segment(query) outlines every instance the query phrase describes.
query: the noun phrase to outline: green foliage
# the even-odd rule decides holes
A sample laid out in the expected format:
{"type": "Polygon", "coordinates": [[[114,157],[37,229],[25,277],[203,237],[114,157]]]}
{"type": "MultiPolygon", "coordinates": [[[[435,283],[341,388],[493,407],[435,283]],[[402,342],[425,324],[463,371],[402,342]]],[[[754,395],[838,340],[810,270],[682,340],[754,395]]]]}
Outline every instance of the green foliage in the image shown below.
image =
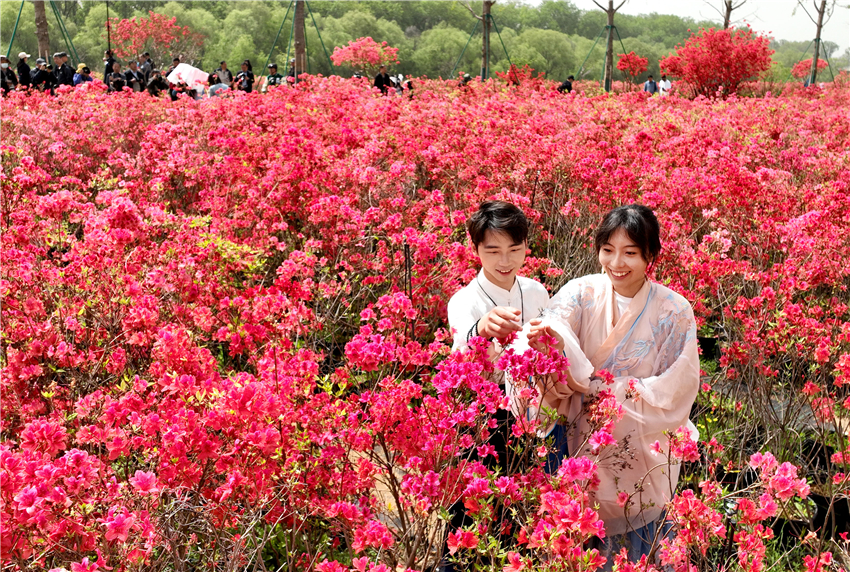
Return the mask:
{"type": "MultiPolygon", "coordinates": [[[[399,64],[389,71],[417,76],[446,77],[457,64],[457,70],[479,75],[481,62],[481,32],[480,25],[460,63],[458,59],[476,22],[466,5],[457,1],[317,0],[309,4],[316,26],[308,13],[305,21],[309,72],[328,75],[342,72],[329,63],[321,42],[328,53],[360,37],[369,36],[399,49],[399,64]]],[[[523,0],[499,0],[491,10],[513,64],[528,65],[558,82],[573,73],[577,78],[598,79],[601,75],[605,49],[607,16],[600,10],[580,10],[569,0],[544,0],[535,6],[523,0]],[[600,40],[591,52],[592,41],[602,32],[600,40]]],[[[251,59],[257,74],[267,58],[278,63],[284,74],[292,27],[293,9],[281,27],[289,3],[255,0],[235,2],[205,0],[144,2],[138,0],[110,3],[110,16],[122,18],[145,15],[151,10],[177,18],[177,23],[203,35],[206,40],[197,66],[211,71],[224,59],[233,67],[243,59],[251,59]],[[272,55],[268,54],[279,29],[281,33],[272,55]]],[[[717,22],[694,20],[671,15],[653,13],[641,15],[616,14],[615,23],[623,44],[614,36],[615,54],[631,51],[649,59],[647,74],[659,75],[658,61],[700,27],[718,26],[717,22]]],[[[101,56],[106,46],[106,5],[98,2],[60,3],[60,8],[81,59],[95,70],[102,70],[101,56]]],[[[771,82],[784,82],[793,64],[812,55],[811,45],[803,58],[808,42],[775,41],[770,45],[775,51],[771,82]]],[[[37,51],[32,2],[26,2],[11,56],[22,50],[32,53],[37,51]]],[[[20,4],[12,0],[0,2],[0,42],[6,48],[20,4]]],[[[850,49],[839,55],[836,43],[823,43],[835,71],[850,65],[850,49]]],[[[509,63],[497,35],[493,34],[491,66],[498,71],[507,70],[509,63]]],[[[65,49],[52,10],[48,11],[52,49],[65,49]]],[[[468,6],[477,11],[481,6],[475,1],[468,6]]],[[[169,62],[154,62],[166,66],[169,62]]]]}

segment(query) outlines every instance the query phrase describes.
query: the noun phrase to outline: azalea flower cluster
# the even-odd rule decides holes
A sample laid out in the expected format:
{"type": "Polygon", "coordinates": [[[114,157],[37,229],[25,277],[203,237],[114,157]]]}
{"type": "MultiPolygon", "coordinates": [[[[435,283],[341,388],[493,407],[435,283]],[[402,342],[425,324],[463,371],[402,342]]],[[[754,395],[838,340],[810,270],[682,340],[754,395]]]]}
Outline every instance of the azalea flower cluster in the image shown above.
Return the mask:
{"type": "MultiPolygon", "coordinates": [[[[463,222],[482,200],[495,197],[519,204],[535,224],[524,271],[554,291],[567,280],[597,270],[591,235],[602,214],[615,205],[639,201],[655,209],[664,230],[664,252],[653,276],[692,301],[702,333],[719,339],[721,356],[695,411],[701,443],[684,427],[654,448],[660,463],[683,463],[704,484],[673,492],[667,511],[671,536],[659,536],[654,556],[677,569],[712,568],[729,550],[749,570],[764,563],[773,518],[787,516],[815,490],[833,499],[849,493],[846,423],[850,374],[850,332],[846,290],[850,273],[849,89],[843,82],[781,98],[709,100],[623,96],[561,96],[553,83],[535,79],[510,87],[497,83],[424,82],[413,100],[379,97],[356,81],[310,77],[293,89],[201,101],[161,101],[129,92],[107,96],[101,84],[60,91],[57,98],[11,93],[2,108],[2,369],[0,403],[0,547],[4,564],[16,569],[141,570],[181,565],[372,571],[434,568],[445,550],[461,565],[510,569],[595,570],[605,559],[586,542],[606,534],[593,506],[597,458],[569,458],[554,475],[542,469],[548,447],[530,424],[511,421],[508,471],[495,464],[496,415],[511,407],[481,339],[465,353],[452,353],[446,317],[447,299],[477,273],[477,260],[465,241],[463,222]],[[811,469],[784,439],[801,427],[784,427],[758,407],[766,403],[806,412],[804,429],[828,448],[825,462],[811,469]],[[732,492],[719,473],[720,468],[757,472],[758,483],[732,492]],[[446,530],[452,508],[462,505],[473,524],[446,530]]],[[[593,449],[602,456],[622,446],[611,435],[623,408],[604,390],[591,404],[593,449]]],[[[542,379],[564,370],[563,357],[532,352],[504,355],[499,367],[542,379]]],[[[833,560],[819,543],[806,546],[809,569],[826,569],[833,560]]]]}

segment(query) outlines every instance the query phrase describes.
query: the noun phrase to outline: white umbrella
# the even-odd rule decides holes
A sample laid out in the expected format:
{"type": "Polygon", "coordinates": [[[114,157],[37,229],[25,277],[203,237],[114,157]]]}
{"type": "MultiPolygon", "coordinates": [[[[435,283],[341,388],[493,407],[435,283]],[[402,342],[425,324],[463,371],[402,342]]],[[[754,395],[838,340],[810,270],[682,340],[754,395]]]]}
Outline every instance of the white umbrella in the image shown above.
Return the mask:
{"type": "Polygon", "coordinates": [[[172,84],[183,83],[187,84],[188,88],[199,90],[203,89],[207,83],[209,78],[209,74],[188,64],[181,63],[167,76],[167,80],[172,84]]]}

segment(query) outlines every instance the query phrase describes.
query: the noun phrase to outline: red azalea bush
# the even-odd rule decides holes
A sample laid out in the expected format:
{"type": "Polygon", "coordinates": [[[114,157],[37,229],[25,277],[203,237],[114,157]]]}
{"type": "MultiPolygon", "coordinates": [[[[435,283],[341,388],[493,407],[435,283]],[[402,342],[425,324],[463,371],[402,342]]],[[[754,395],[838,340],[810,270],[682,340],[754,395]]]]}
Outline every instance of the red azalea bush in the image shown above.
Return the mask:
{"type": "Polygon", "coordinates": [[[155,61],[166,61],[170,55],[182,55],[184,60],[191,61],[200,51],[204,39],[202,35],[193,31],[187,26],[176,25],[176,17],[170,17],[150,11],[148,17],[135,17],[128,19],[111,18],[108,22],[114,55],[119,58],[137,58],[147,50],[155,61]]]}
{"type": "MultiPolygon", "coordinates": [[[[2,385],[0,427],[0,551],[9,569],[127,570],[249,566],[322,571],[432,569],[439,561],[450,506],[462,503],[475,524],[448,532],[448,550],[461,568],[595,570],[604,559],[584,541],[605,533],[592,504],[597,459],[569,459],[554,476],[541,470],[546,450],[529,423],[513,424],[514,459],[505,474],[492,468],[491,415],[508,405],[482,347],[452,355],[444,315],[448,298],[476,273],[476,259],[465,243],[464,220],[483,198],[500,197],[520,204],[536,224],[525,271],[554,291],[568,279],[594,271],[593,226],[614,205],[640,200],[656,210],[664,231],[664,254],[654,276],[692,301],[702,335],[719,341],[720,360],[710,361],[694,416],[701,433],[699,447],[681,430],[670,436],[671,463],[686,463],[680,489],[666,509],[674,534],[655,540],[660,565],[680,570],[761,569],[782,523],[803,523],[817,541],[797,539],[794,565],[821,570],[847,554],[836,514],[847,494],[850,339],[847,289],[850,279],[849,89],[842,85],[783,98],[707,100],[645,99],[638,94],[562,97],[541,79],[507,89],[496,83],[423,82],[414,99],[383,97],[341,78],[309,78],[293,90],[173,103],[126,91],[110,97],[100,83],[50,96],[11,94],[2,107],[2,385]]],[[[559,355],[505,355],[499,366],[533,377],[564,368],[559,355]]],[[[599,395],[595,431],[607,431],[619,415],[616,399],[599,395]]],[[[653,562],[631,563],[620,554],[621,570],[652,570],[653,562]]],[[[614,455],[619,445],[602,438],[600,455],[614,455]]]]}
{"type": "Polygon", "coordinates": [[[661,59],[659,63],[662,72],[676,78],[690,86],[694,96],[701,95],[708,97],[724,97],[737,92],[741,83],[756,80],[763,73],[770,69],[772,63],[771,56],[773,52],[769,47],[769,38],[755,34],[750,29],[720,29],[708,28],[692,34],[683,46],[677,46],[676,52],[661,59]]]}
{"type": "MultiPolygon", "coordinates": [[[[813,57],[808,59],[801,61],[794,65],[791,71],[791,75],[796,78],[800,78],[800,79],[808,77],[811,71],[813,57]]],[[[824,59],[818,59],[817,66],[817,70],[820,71],[828,67],[828,62],[824,59]]]]}
{"type": "Polygon", "coordinates": [[[364,37],[349,42],[347,46],[335,48],[331,58],[332,62],[337,66],[347,65],[357,70],[364,71],[370,75],[374,75],[381,66],[390,65],[398,62],[398,49],[388,45],[386,41],[379,43],[375,41],[370,37],[364,37]]]}

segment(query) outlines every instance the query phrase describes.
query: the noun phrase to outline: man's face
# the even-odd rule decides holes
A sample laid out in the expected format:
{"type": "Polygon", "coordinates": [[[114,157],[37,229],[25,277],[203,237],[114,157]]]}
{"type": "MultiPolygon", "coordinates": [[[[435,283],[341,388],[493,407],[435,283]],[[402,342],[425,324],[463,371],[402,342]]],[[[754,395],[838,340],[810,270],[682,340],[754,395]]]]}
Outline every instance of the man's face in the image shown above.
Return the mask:
{"type": "Polygon", "coordinates": [[[135,61],[133,61],[129,63],[129,65],[130,69],[135,71],[137,66],[135,61]]]}
{"type": "Polygon", "coordinates": [[[62,62],[62,59],[59,57],[53,57],[53,61],[55,66],[60,66],[62,62]]]}
{"type": "Polygon", "coordinates": [[[476,250],[481,262],[486,278],[494,284],[506,290],[510,291],[513,286],[517,273],[523,266],[526,256],[527,242],[515,243],[507,233],[501,232],[495,232],[488,230],[484,236],[484,240],[477,246],[476,250]]]}
{"type": "Polygon", "coordinates": [[[226,62],[222,62],[221,65],[221,69],[223,70],[227,70],[227,66],[226,62]]]}
{"type": "Polygon", "coordinates": [[[381,74],[385,74],[386,72],[386,68],[385,66],[381,66],[379,69],[379,71],[381,74]]]}

